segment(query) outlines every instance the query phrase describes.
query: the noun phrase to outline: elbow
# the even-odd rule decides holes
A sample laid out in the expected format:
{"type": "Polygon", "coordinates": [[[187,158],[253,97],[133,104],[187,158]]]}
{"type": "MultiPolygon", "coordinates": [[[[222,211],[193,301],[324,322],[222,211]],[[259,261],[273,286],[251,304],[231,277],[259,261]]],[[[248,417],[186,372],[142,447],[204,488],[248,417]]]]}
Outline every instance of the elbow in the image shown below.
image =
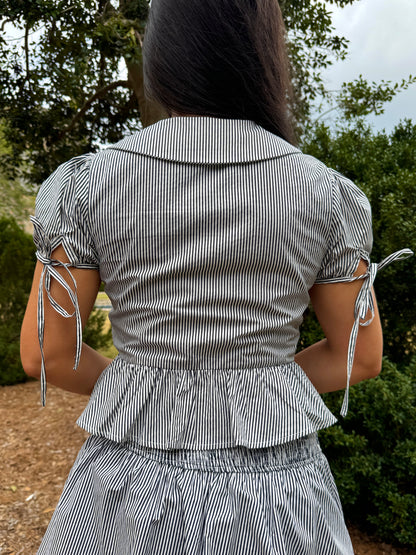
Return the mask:
{"type": "MultiPolygon", "coordinates": [[[[21,364],[26,375],[32,378],[41,379],[42,357],[38,343],[29,341],[25,342],[21,340],[20,351],[21,364]]],[[[44,348],[44,353],[45,367],[47,368],[48,378],[58,374],[73,363],[73,352],[69,353],[63,350],[60,353],[55,346],[50,346],[46,345],[44,348]]]]}
{"type": "Polygon", "coordinates": [[[371,379],[376,377],[380,374],[382,367],[382,357],[376,357],[371,363],[367,361],[367,364],[361,366],[362,379],[365,380],[371,379]]]}
{"type": "Polygon", "coordinates": [[[42,360],[38,337],[33,328],[33,326],[26,325],[26,319],[23,323],[20,336],[20,358],[23,369],[27,376],[39,379],[41,374],[41,366],[42,360]]]}
{"type": "Polygon", "coordinates": [[[382,329],[378,319],[367,327],[361,328],[357,340],[354,361],[354,367],[356,367],[358,376],[357,382],[360,381],[375,378],[380,374],[382,367],[383,343],[382,329]]]}
{"type": "Polygon", "coordinates": [[[373,364],[372,368],[370,369],[372,373],[371,377],[374,378],[378,376],[381,372],[382,368],[382,358],[383,352],[382,348],[381,348],[376,359],[373,364]]]}
{"type": "Polygon", "coordinates": [[[41,375],[41,357],[36,355],[36,354],[31,352],[21,346],[20,353],[21,362],[23,369],[25,373],[28,377],[35,378],[39,379],[41,375]]]}
{"type": "Polygon", "coordinates": [[[39,364],[35,361],[25,360],[27,359],[21,359],[22,364],[23,368],[24,371],[27,376],[33,378],[40,379],[41,373],[41,365],[39,364]]]}
{"type": "Polygon", "coordinates": [[[354,363],[353,372],[356,376],[355,382],[371,379],[376,377],[380,374],[382,367],[382,344],[378,345],[367,346],[366,350],[361,350],[357,349],[354,363]]]}
{"type": "MultiPolygon", "coordinates": [[[[32,378],[40,379],[41,375],[42,361],[42,356],[38,339],[31,334],[26,334],[22,331],[20,338],[20,358],[23,369],[26,375],[32,378]]],[[[45,364],[49,373],[53,371],[58,366],[62,359],[62,353],[57,350],[56,346],[47,342],[43,349],[45,364]]]]}

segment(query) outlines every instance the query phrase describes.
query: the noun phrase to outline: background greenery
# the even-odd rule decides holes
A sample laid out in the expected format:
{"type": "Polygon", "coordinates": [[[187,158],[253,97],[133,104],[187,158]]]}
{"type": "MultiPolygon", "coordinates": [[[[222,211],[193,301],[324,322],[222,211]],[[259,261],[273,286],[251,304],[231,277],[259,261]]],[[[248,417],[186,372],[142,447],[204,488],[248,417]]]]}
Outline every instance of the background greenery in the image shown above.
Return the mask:
{"type": "Polygon", "coordinates": [[[29,294],[35,262],[35,250],[31,236],[22,231],[13,219],[0,218],[0,385],[17,383],[26,380],[20,362],[19,345],[20,329],[29,294]]]}
{"type": "MultiPolygon", "coordinates": [[[[361,119],[350,125],[331,132],[329,128],[321,124],[310,130],[304,139],[303,150],[321,160],[330,167],[334,168],[352,180],[366,193],[372,206],[374,242],[372,261],[379,262],[393,252],[405,247],[415,250],[416,244],[416,219],[414,209],[416,205],[416,125],[409,121],[401,122],[390,135],[383,132],[374,133],[361,119]]],[[[416,266],[413,258],[391,264],[379,273],[376,280],[376,287],[385,340],[384,353],[395,362],[409,361],[411,355],[416,352],[416,313],[414,301],[414,285],[416,281],[416,266]]],[[[309,333],[309,326],[304,333],[309,333]]]]}
{"type": "MultiPolygon", "coordinates": [[[[25,379],[19,360],[19,331],[30,287],[35,259],[33,241],[15,222],[24,223],[33,204],[31,194],[59,163],[84,152],[96,150],[100,144],[116,141],[125,134],[165,117],[162,109],[145,101],[143,93],[141,46],[148,7],[148,0],[25,0],[3,0],[0,8],[0,385],[16,383],[25,379]],[[9,40],[4,32],[9,24],[20,31],[21,40],[9,40]],[[120,78],[120,68],[125,65],[125,77],[120,78]]],[[[385,103],[416,81],[411,75],[398,83],[369,83],[361,76],[334,92],[326,91],[321,75],[322,69],[347,55],[348,41],[333,32],[328,5],[346,6],[359,0],[279,0],[287,26],[295,96],[292,108],[302,149],[354,180],[368,195],[373,208],[374,244],[372,259],[376,261],[403,247],[416,248],[416,125],[409,121],[401,122],[392,133],[376,133],[363,122],[367,113],[382,113],[385,103]],[[340,114],[338,129],[311,123],[311,110],[319,97],[328,99],[340,114]]],[[[416,340],[414,289],[416,267],[413,259],[391,265],[377,276],[376,286],[385,335],[385,357],[382,374],[378,378],[355,386],[351,389],[349,414],[337,425],[320,433],[321,441],[330,460],[346,513],[351,520],[389,542],[416,547],[416,340]]],[[[104,313],[95,311],[84,332],[84,339],[94,347],[107,351],[110,347],[110,332],[104,313]]],[[[305,347],[323,336],[311,310],[306,314],[299,347],[305,347]]],[[[342,393],[325,395],[325,401],[335,414],[339,414],[342,393]]]]}
{"type": "MultiPolygon", "coordinates": [[[[352,521],[388,542],[416,547],[415,522],[416,518],[416,360],[414,357],[408,364],[399,366],[385,358],[381,375],[375,379],[363,382],[351,388],[348,415],[341,423],[319,433],[321,444],[330,462],[343,504],[345,514],[352,521]]],[[[343,393],[325,395],[325,402],[334,414],[339,414],[343,393]]]]}
{"type": "MultiPolygon", "coordinates": [[[[8,24],[19,30],[21,40],[9,39],[0,31],[0,110],[4,131],[10,150],[2,165],[12,175],[23,172],[35,184],[39,185],[59,164],[76,155],[97,149],[99,144],[115,142],[128,132],[156,121],[166,115],[161,108],[147,102],[144,96],[141,49],[149,0],[3,0],[0,4],[0,29],[6,29],[8,24]]],[[[345,6],[359,0],[279,0],[288,31],[288,42],[295,96],[292,106],[299,137],[310,119],[313,104],[321,97],[334,101],[346,118],[382,112],[384,104],[416,80],[411,75],[398,83],[369,83],[361,76],[349,83],[345,83],[341,90],[329,92],[323,84],[322,70],[347,54],[348,41],[335,33],[331,23],[330,5],[345,6]]]]}

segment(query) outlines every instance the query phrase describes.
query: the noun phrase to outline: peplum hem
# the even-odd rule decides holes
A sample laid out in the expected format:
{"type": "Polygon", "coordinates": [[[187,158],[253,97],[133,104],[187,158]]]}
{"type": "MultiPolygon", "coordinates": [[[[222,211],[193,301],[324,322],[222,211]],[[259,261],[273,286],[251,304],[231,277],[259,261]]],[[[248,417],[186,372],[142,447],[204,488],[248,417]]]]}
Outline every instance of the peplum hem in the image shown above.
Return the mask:
{"type": "Polygon", "coordinates": [[[128,363],[119,356],[104,371],[97,382],[87,406],[77,421],[78,425],[90,433],[120,443],[130,442],[147,448],[201,450],[237,447],[262,448],[285,443],[311,434],[334,424],[337,420],[325,405],[320,396],[300,366],[293,362],[272,367],[247,369],[187,370],[163,369],[128,363]]]}

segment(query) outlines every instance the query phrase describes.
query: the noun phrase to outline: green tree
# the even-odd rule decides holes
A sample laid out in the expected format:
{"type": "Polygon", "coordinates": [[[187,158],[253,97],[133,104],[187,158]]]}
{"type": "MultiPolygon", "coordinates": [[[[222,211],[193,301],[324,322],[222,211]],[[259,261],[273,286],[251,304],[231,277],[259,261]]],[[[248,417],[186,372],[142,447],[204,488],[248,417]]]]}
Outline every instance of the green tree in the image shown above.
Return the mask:
{"type": "MultiPolygon", "coordinates": [[[[33,209],[34,203],[34,190],[20,177],[16,171],[14,176],[8,176],[6,171],[0,172],[0,218],[7,217],[13,217],[21,226],[28,221],[29,212],[33,209]]],[[[0,127],[0,168],[7,166],[5,159],[10,155],[11,149],[7,146],[2,134],[1,124],[0,127]]]]}
{"type": "MultiPolygon", "coordinates": [[[[347,517],[358,525],[376,534],[385,541],[416,547],[414,529],[416,514],[416,429],[414,425],[416,413],[416,309],[413,301],[416,266],[414,258],[392,264],[380,273],[375,284],[383,327],[385,344],[384,349],[390,360],[384,359],[382,372],[378,378],[361,383],[351,388],[348,414],[338,425],[320,432],[320,440],[331,465],[347,517]]],[[[378,261],[394,251],[407,246],[416,251],[416,221],[414,210],[416,199],[416,125],[409,121],[402,122],[390,133],[374,131],[359,120],[332,131],[322,123],[311,129],[304,142],[303,149],[353,180],[368,195],[373,211],[374,245],[371,257],[373,261],[378,261]]],[[[307,346],[322,337],[322,333],[312,312],[308,312],[304,322],[299,348],[307,346]]],[[[324,395],[325,402],[335,415],[339,414],[343,392],[324,395]]]]}
{"type": "MultiPolygon", "coordinates": [[[[416,221],[414,210],[416,203],[416,125],[409,121],[401,122],[390,135],[385,132],[374,133],[370,127],[359,121],[349,127],[333,132],[326,126],[321,123],[307,138],[303,146],[305,152],[313,155],[352,180],[366,193],[371,203],[373,215],[374,245],[371,259],[377,263],[396,250],[407,247],[416,252],[416,221]]],[[[376,288],[381,318],[383,323],[385,343],[384,352],[394,362],[407,361],[416,350],[416,308],[414,302],[414,284],[416,280],[416,265],[414,259],[410,259],[394,263],[381,271],[376,280],[376,288]]],[[[305,346],[316,337],[310,315],[307,320],[301,346],[305,346]]]]}
{"type": "MultiPolygon", "coordinates": [[[[149,0],[121,0],[117,3],[109,0],[3,0],[0,7],[0,111],[4,122],[6,139],[12,149],[8,156],[1,161],[4,168],[8,162],[9,171],[19,167],[22,159],[31,161],[25,168],[34,184],[38,184],[62,162],[78,154],[96,149],[98,144],[115,142],[125,133],[147,125],[163,117],[161,109],[144,101],[141,48],[149,0]],[[8,24],[21,32],[21,40],[5,39],[8,24]],[[120,80],[120,68],[122,63],[127,67],[127,77],[120,80]]],[[[301,129],[309,117],[311,106],[318,94],[326,93],[320,72],[336,59],[346,57],[347,39],[335,35],[331,22],[331,13],[323,0],[281,0],[282,11],[287,25],[289,49],[293,68],[293,80],[295,92],[294,112],[301,129]]],[[[371,86],[363,82],[343,98],[344,105],[351,111],[350,97],[361,97],[360,104],[369,107],[369,94],[371,86]]],[[[343,7],[358,0],[330,0],[329,4],[343,7]]]]}
{"type": "Polygon", "coordinates": [[[0,107],[5,127],[5,137],[12,150],[7,168],[15,168],[22,159],[31,159],[27,169],[33,182],[38,184],[63,161],[83,152],[96,149],[99,142],[115,142],[123,134],[138,127],[140,116],[145,124],[160,118],[160,110],[154,115],[151,107],[144,103],[140,53],[140,44],[148,9],[147,0],[122,1],[118,10],[109,2],[101,0],[65,0],[19,1],[4,1],[0,10],[3,31],[8,23],[21,32],[23,44],[17,40],[7,41],[3,36],[0,42],[0,107]],[[119,79],[120,61],[125,60],[128,70],[128,79],[119,79]]]}

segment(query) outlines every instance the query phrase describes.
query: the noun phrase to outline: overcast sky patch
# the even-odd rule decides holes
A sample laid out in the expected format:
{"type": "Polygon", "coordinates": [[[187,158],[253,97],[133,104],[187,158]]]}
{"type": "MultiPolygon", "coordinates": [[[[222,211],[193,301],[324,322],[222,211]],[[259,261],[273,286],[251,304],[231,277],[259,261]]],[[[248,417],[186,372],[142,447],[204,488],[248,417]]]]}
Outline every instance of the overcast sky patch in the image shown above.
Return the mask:
{"type": "MultiPolygon", "coordinates": [[[[370,81],[378,82],[382,80],[400,81],[411,74],[416,76],[416,0],[360,0],[352,5],[341,9],[330,5],[329,10],[333,12],[333,24],[338,35],[344,36],[350,41],[348,58],[344,61],[337,62],[322,74],[329,89],[339,89],[343,81],[352,81],[361,74],[370,81]]],[[[410,118],[416,123],[416,83],[409,90],[399,94],[391,103],[386,104],[384,115],[368,118],[375,128],[390,131],[401,119],[410,118]]]]}

